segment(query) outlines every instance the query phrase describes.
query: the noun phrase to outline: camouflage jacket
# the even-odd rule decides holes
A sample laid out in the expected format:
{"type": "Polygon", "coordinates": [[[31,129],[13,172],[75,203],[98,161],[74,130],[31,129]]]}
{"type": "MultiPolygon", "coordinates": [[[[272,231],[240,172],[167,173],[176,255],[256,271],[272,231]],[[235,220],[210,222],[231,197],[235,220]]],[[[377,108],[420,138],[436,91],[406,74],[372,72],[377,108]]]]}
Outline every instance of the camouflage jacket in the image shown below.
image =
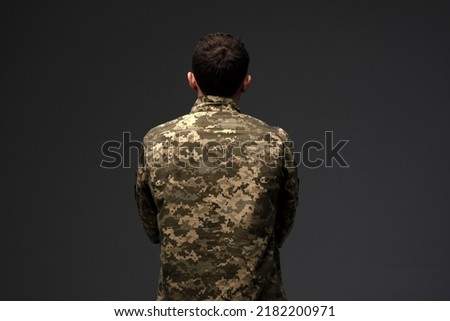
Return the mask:
{"type": "Polygon", "coordinates": [[[152,242],[161,244],[158,300],[286,300],[281,277],[279,249],[292,227],[298,199],[298,182],[296,165],[293,155],[293,145],[285,131],[280,128],[271,126],[251,116],[241,113],[233,99],[214,96],[202,96],[197,99],[190,113],[151,129],[144,138],[141,158],[136,177],[135,194],[140,215],[146,232],[152,242]]]}

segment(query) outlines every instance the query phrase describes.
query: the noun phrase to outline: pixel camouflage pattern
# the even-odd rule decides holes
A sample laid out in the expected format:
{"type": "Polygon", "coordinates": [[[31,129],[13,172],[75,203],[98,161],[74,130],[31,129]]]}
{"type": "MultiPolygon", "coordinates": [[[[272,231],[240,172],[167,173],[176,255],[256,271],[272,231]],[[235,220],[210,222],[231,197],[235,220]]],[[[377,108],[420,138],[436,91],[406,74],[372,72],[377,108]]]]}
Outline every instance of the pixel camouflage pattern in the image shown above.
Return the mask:
{"type": "Polygon", "coordinates": [[[279,249],[292,228],[298,201],[298,185],[297,170],[293,155],[293,147],[286,132],[280,128],[271,126],[251,116],[241,113],[233,99],[214,96],[202,96],[197,99],[190,113],[151,129],[144,138],[141,158],[136,177],[135,195],[144,228],[151,241],[160,244],[160,273],[157,300],[286,300],[281,277],[279,249]]]}

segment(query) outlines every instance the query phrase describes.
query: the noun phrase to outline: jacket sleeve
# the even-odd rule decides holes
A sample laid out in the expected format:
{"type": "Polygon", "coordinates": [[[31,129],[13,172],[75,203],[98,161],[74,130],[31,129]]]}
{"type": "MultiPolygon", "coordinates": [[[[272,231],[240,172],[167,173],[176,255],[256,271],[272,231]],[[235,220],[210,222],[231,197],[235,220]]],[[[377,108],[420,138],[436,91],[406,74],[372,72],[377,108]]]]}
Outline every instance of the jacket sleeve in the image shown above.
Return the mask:
{"type": "Polygon", "coordinates": [[[295,159],[294,147],[292,142],[284,131],[282,131],[285,135],[285,139],[283,143],[283,167],[282,165],[283,178],[280,188],[278,200],[278,206],[275,231],[275,236],[278,246],[281,247],[293,227],[298,202],[299,180],[297,174],[298,163],[295,159]]]}
{"type": "Polygon", "coordinates": [[[145,161],[145,154],[143,149],[141,147],[138,167],[136,173],[135,193],[135,197],[140,217],[145,231],[152,242],[156,244],[160,242],[157,218],[157,208],[150,189],[149,184],[149,178],[147,165],[145,161]]]}

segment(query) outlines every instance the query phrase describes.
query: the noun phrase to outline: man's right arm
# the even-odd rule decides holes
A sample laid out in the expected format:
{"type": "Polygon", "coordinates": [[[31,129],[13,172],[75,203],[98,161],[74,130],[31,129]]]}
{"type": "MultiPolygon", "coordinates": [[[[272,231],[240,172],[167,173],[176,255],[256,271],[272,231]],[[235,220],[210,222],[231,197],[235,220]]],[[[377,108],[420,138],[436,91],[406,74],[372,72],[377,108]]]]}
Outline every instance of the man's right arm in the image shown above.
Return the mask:
{"type": "Polygon", "coordinates": [[[285,131],[281,129],[280,130],[284,135],[283,150],[283,165],[282,169],[283,173],[283,180],[280,189],[278,201],[278,207],[275,232],[275,237],[279,247],[281,247],[293,227],[298,201],[299,181],[297,173],[297,165],[294,152],[293,143],[285,131]]]}

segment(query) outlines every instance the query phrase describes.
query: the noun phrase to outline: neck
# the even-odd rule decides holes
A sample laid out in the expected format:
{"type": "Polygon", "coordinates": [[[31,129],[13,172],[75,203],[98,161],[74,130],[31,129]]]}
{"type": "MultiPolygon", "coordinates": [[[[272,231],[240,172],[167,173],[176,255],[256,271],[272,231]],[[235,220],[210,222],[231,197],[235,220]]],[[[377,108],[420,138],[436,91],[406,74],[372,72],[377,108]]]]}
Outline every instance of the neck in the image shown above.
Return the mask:
{"type": "Polygon", "coordinates": [[[238,104],[240,99],[241,94],[239,90],[231,97],[236,103],[237,104],[238,104]]]}

